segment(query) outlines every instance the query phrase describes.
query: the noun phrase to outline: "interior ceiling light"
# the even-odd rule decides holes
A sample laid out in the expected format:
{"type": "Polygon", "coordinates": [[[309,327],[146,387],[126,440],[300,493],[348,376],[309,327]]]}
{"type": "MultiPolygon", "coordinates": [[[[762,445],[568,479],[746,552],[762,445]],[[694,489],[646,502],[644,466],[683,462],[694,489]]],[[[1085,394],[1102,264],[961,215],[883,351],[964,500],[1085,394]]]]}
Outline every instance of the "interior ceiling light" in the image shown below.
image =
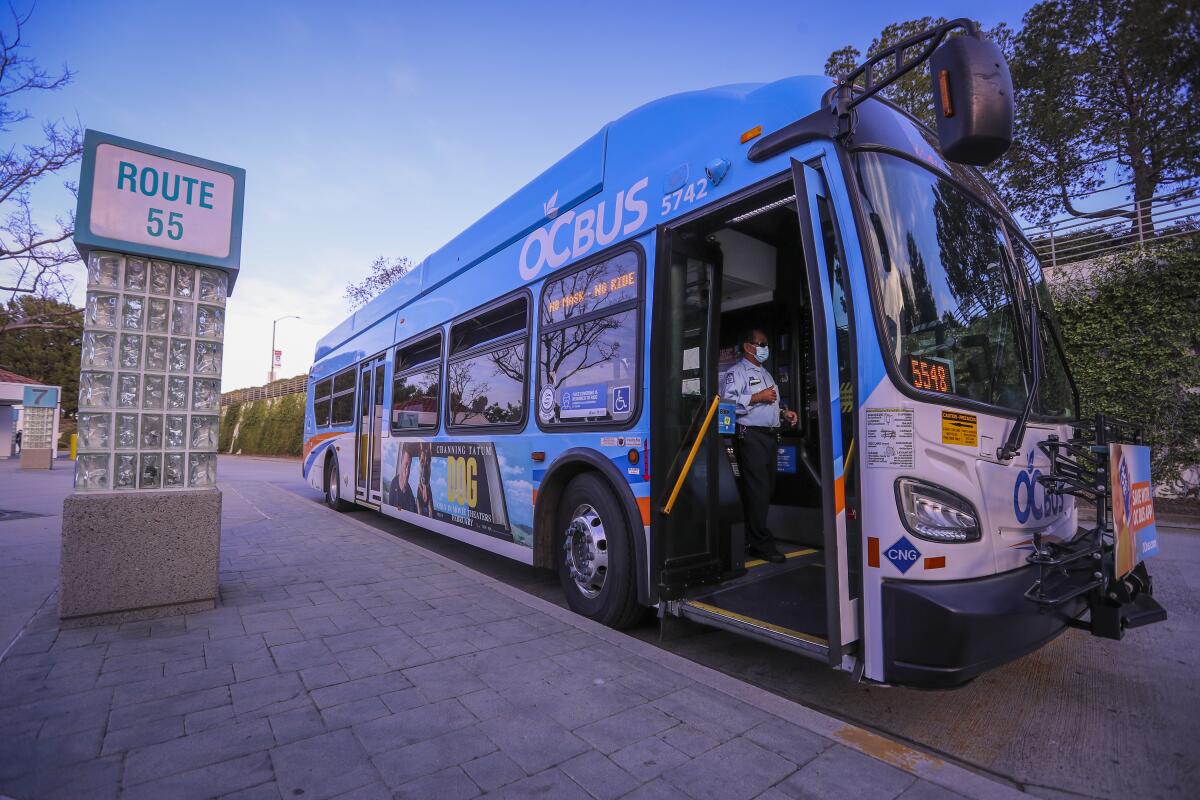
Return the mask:
{"type": "Polygon", "coordinates": [[[736,224],[752,218],[794,202],[796,198],[794,194],[787,197],[770,203],[754,210],[739,215],[727,221],[726,225],[736,224]]]}

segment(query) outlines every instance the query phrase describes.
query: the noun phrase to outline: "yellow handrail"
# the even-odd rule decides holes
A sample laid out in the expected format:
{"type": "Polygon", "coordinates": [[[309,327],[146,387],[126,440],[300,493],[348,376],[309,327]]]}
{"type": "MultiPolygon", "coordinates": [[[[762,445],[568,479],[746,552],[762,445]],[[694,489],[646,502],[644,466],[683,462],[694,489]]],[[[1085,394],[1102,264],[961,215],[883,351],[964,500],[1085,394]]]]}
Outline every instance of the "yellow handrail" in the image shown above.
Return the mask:
{"type": "Polygon", "coordinates": [[[664,514],[670,514],[704,438],[718,409],[720,401],[720,395],[715,395],[710,406],[708,413],[684,464],[669,498],[663,509],[664,514]]]}

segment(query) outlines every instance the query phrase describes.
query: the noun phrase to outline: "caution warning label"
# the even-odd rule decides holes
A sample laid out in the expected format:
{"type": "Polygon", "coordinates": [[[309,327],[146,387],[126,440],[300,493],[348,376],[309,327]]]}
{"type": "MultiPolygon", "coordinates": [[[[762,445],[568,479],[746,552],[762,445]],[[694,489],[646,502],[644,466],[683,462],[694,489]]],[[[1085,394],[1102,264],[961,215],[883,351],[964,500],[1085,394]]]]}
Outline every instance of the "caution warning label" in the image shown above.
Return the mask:
{"type": "Polygon", "coordinates": [[[977,417],[971,414],[942,410],[941,438],[942,444],[976,447],[978,440],[978,432],[977,417]]]}

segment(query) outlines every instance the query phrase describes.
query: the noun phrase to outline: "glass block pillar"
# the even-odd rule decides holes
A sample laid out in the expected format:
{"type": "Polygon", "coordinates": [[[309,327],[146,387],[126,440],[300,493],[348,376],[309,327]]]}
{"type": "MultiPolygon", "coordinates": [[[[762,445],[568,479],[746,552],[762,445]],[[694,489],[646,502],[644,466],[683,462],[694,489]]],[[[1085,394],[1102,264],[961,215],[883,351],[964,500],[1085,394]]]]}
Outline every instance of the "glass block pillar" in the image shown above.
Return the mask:
{"type": "Polygon", "coordinates": [[[80,380],[75,490],[81,492],[191,489],[215,486],[223,339],[228,279],[224,271],[121,254],[94,251],[89,253],[80,380]]]}

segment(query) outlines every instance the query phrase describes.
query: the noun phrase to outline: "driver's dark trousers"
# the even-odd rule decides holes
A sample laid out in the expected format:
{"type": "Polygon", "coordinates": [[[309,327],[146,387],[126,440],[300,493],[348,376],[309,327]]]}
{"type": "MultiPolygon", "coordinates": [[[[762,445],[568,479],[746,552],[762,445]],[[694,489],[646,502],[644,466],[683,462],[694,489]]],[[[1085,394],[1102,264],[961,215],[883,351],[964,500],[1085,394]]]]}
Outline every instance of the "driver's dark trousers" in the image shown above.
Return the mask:
{"type": "Polygon", "coordinates": [[[776,481],[778,436],[775,429],[738,425],[736,441],[736,453],[742,479],[742,497],[746,521],[746,546],[769,550],[773,545],[773,540],[767,524],[768,512],[776,481]]]}

